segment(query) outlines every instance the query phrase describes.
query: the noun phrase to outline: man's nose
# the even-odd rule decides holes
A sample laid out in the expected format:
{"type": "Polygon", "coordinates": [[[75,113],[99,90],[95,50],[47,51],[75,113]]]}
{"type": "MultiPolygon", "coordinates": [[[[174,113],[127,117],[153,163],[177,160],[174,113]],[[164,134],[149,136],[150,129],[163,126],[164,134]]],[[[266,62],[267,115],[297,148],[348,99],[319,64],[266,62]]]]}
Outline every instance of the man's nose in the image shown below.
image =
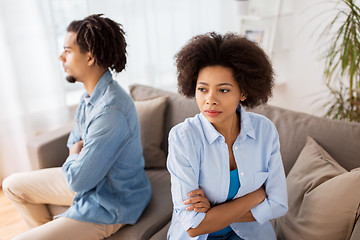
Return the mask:
{"type": "Polygon", "coordinates": [[[59,60],[63,62],[65,62],[65,59],[63,55],[64,53],[65,52],[61,53],[60,57],[59,55],[59,60]]]}

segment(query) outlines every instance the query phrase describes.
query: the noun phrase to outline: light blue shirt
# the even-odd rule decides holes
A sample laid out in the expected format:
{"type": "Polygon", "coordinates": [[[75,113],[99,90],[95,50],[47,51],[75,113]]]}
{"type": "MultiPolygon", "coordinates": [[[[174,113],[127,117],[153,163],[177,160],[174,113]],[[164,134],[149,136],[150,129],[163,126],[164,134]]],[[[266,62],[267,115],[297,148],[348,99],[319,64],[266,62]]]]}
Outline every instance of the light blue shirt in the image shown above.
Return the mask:
{"type": "MultiPolygon", "coordinates": [[[[171,189],[174,208],[171,225],[168,234],[168,239],[191,239],[186,232],[189,228],[196,228],[204,218],[207,213],[197,213],[193,211],[187,211],[183,201],[188,198],[187,194],[195,189],[202,188],[206,196],[212,205],[217,205],[225,202],[228,195],[230,180],[229,153],[225,139],[201,113],[173,127],[169,134],[169,150],[167,166],[171,176],[171,189]]],[[[241,186],[233,199],[241,197],[258,189],[264,184],[266,189],[267,197],[263,202],[251,209],[253,215],[256,221],[250,222],[235,222],[230,225],[234,232],[243,239],[266,240],[276,239],[275,233],[269,220],[280,217],[288,211],[287,200],[286,180],[281,157],[278,133],[273,123],[265,117],[254,113],[248,113],[240,106],[241,122],[241,130],[232,147],[237,167],[241,186]]],[[[193,239],[207,239],[206,234],[193,239]]]]}
{"type": "Polygon", "coordinates": [[[64,214],[60,215],[82,221],[104,224],[134,224],[138,219],[150,200],[151,194],[150,183],[144,171],[144,159],[142,153],[139,122],[134,104],[130,96],[112,78],[112,74],[108,71],[100,78],[90,98],[86,92],[83,96],[75,115],[75,126],[69,137],[67,145],[69,149],[78,141],[83,140],[84,144],[81,154],[71,154],[62,166],[63,174],[69,186],[76,194],[71,206],[64,214]]]}
{"type": "MultiPolygon", "coordinates": [[[[230,182],[228,194],[226,201],[226,202],[233,199],[233,198],[237,193],[239,189],[240,185],[240,183],[238,175],[238,169],[237,169],[230,171],[230,182]]],[[[232,231],[232,228],[229,226],[225,227],[225,228],[215,232],[208,234],[211,236],[218,236],[225,235],[232,231]]]]}

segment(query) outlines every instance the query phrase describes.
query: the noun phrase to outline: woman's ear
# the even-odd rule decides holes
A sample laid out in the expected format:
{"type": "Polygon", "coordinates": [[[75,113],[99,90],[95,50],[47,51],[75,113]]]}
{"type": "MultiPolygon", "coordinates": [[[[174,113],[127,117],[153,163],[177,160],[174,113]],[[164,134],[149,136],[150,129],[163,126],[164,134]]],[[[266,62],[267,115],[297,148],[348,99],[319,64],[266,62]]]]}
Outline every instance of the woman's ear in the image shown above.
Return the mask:
{"type": "Polygon", "coordinates": [[[243,93],[241,93],[240,100],[241,101],[245,101],[247,97],[247,94],[243,93]]]}

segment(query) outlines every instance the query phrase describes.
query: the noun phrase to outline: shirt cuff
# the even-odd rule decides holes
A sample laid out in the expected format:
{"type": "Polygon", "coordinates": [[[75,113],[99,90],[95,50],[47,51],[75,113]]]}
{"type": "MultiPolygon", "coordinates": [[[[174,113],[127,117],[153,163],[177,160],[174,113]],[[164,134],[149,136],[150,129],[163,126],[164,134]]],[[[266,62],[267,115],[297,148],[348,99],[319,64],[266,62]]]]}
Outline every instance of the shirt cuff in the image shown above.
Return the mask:
{"type": "Polygon", "coordinates": [[[79,155],[78,153],[72,153],[74,154],[70,154],[66,160],[67,161],[69,161],[77,159],[79,155]]]}
{"type": "Polygon", "coordinates": [[[200,212],[201,213],[197,213],[193,211],[189,212],[185,210],[181,210],[177,212],[180,222],[184,228],[185,231],[189,230],[191,228],[195,228],[202,222],[205,217],[206,213],[200,212]]]}
{"type": "Polygon", "coordinates": [[[62,166],[63,168],[69,164],[71,162],[77,159],[79,155],[80,154],[75,153],[70,155],[69,155],[66,160],[62,166]]]}
{"type": "Polygon", "coordinates": [[[251,209],[251,212],[256,221],[261,225],[273,218],[271,209],[267,199],[265,199],[265,200],[251,209]]]}

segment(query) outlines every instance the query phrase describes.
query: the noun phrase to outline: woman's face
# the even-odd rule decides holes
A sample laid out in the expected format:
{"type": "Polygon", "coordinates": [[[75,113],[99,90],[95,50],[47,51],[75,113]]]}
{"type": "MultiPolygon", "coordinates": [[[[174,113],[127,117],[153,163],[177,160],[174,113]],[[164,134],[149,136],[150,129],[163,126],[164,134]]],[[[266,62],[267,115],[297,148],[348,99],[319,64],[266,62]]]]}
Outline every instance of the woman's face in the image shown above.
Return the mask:
{"type": "Polygon", "coordinates": [[[202,113],[210,123],[212,123],[217,130],[232,126],[233,123],[238,122],[236,112],[237,107],[240,101],[244,101],[246,97],[241,91],[237,82],[234,78],[232,69],[230,68],[219,66],[209,66],[200,70],[198,76],[195,94],[196,101],[199,108],[202,113]]]}

